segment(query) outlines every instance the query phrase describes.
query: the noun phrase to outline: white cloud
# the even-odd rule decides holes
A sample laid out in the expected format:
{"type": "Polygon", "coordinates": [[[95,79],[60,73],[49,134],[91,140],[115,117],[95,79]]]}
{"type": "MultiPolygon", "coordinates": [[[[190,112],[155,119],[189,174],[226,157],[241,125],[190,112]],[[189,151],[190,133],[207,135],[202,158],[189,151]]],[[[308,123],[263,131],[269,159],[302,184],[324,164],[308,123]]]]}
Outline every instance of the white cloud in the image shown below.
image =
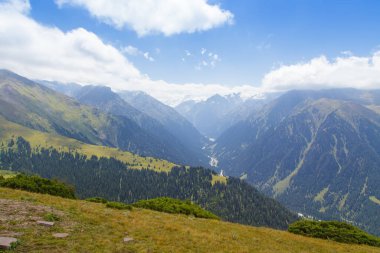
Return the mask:
{"type": "Polygon", "coordinates": [[[141,52],[138,50],[139,49],[130,45],[129,45],[125,47],[122,51],[130,55],[135,56],[139,54],[141,52]]]}
{"type": "Polygon", "coordinates": [[[139,83],[135,86],[136,90],[142,90],[165,103],[174,106],[186,100],[195,100],[197,101],[204,100],[216,94],[225,95],[236,93],[240,93],[243,98],[253,97],[254,96],[260,98],[264,91],[260,88],[249,85],[244,85],[232,87],[229,87],[218,84],[198,84],[190,83],[178,85],[176,84],[171,84],[161,80],[157,81],[150,80],[139,83]]]}
{"type": "MultiPolygon", "coordinates": [[[[82,28],[64,32],[55,27],[49,27],[38,23],[27,15],[30,6],[28,1],[16,0],[10,0],[0,3],[0,68],[8,69],[28,78],[64,82],[70,83],[107,85],[115,90],[141,90],[172,106],[179,103],[184,99],[204,99],[216,93],[225,94],[240,92],[247,94],[255,94],[258,89],[251,86],[226,87],[218,84],[207,85],[203,84],[171,84],[161,80],[157,81],[151,80],[148,76],[141,73],[125,56],[128,52],[132,55],[140,50],[131,46],[121,50],[103,42],[97,35],[82,28]]],[[[151,56],[146,54],[147,59],[151,56]]]]}
{"type": "Polygon", "coordinates": [[[145,52],[141,51],[137,48],[130,45],[128,45],[122,49],[122,53],[123,52],[127,54],[133,56],[141,56],[145,58],[147,60],[151,62],[153,62],[156,60],[152,57],[151,57],[149,52],[145,52]]]}
{"type": "Polygon", "coordinates": [[[26,14],[29,13],[29,12],[31,8],[29,0],[14,0],[12,1],[5,1],[1,3],[1,8],[3,12],[12,12],[16,11],[17,12],[26,14]]]}
{"type": "Polygon", "coordinates": [[[27,6],[29,5],[28,1],[12,0],[0,4],[0,67],[9,69],[32,78],[59,80],[63,82],[69,82],[73,81],[81,83],[89,83],[98,84],[106,81],[120,88],[127,87],[125,80],[133,80],[141,77],[140,72],[115,48],[102,42],[96,35],[82,28],[75,29],[67,32],[63,32],[57,28],[44,26],[39,24],[24,14],[25,8],[18,8],[23,3],[27,6]],[[3,8],[5,6],[17,6],[17,8],[3,8]]]}
{"type": "Polygon", "coordinates": [[[361,89],[380,89],[380,50],[367,57],[360,57],[352,55],[352,53],[345,52],[342,57],[338,57],[330,61],[326,56],[322,56],[312,59],[308,62],[300,63],[286,66],[282,66],[270,72],[264,76],[262,83],[264,89],[276,89],[280,90],[299,89],[311,89],[334,88],[340,88],[349,87],[361,89]]]}
{"type": "Polygon", "coordinates": [[[212,28],[220,26],[226,23],[231,24],[233,21],[233,14],[226,10],[221,9],[218,5],[210,5],[207,0],[114,0],[56,0],[56,3],[60,6],[66,5],[77,6],[87,9],[91,15],[102,21],[119,29],[126,27],[130,28],[137,32],[140,37],[149,34],[161,33],[167,36],[182,33],[190,33],[208,30],[212,28]]]}
{"type": "Polygon", "coordinates": [[[212,52],[204,48],[202,48],[200,52],[201,58],[201,59],[195,67],[196,70],[201,70],[206,67],[215,68],[216,64],[219,62],[221,62],[221,59],[218,54],[212,52]]]}
{"type": "Polygon", "coordinates": [[[149,61],[153,62],[156,60],[154,58],[150,56],[149,52],[145,52],[144,54],[143,52],[143,57],[149,61]]]}

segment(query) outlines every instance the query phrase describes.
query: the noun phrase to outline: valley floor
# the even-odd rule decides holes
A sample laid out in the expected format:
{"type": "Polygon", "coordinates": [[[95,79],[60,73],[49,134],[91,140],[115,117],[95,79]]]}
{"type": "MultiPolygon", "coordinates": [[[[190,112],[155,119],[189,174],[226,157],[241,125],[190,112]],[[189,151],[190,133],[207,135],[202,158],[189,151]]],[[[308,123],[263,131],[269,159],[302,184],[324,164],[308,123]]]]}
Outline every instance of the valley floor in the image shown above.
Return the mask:
{"type": "Polygon", "coordinates": [[[71,200],[46,195],[36,194],[15,190],[0,188],[0,236],[13,235],[19,239],[19,244],[16,248],[15,252],[175,252],[261,252],[265,253],[278,252],[319,252],[361,252],[365,253],[380,252],[380,248],[344,244],[294,235],[287,232],[264,228],[246,226],[213,220],[199,219],[182,215],[175,215],[134,208],[132,211],[123,211],[106,208],[104,205],[85,201],[71,200]],[[52,214],[59,219],[53,227],[44,227],[36,224],[36,220],[43,218],[47,214],[52,214]],[[62,239],[54,238],[52,233],[69,233],[68,237],[62,239]],[[126,237],[131,237],[134,241],[126,243],[122,241],[126,237]]]}

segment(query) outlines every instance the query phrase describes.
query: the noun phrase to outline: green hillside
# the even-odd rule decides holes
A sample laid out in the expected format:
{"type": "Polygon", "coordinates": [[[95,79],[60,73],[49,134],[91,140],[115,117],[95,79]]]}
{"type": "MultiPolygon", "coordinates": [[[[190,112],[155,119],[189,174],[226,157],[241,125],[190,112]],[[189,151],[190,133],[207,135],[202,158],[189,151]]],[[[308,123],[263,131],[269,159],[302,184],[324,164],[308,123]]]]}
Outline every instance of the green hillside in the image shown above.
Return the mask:
{"type": "MultiPolygon", "coordinates": [[[[169,172],[174,167],[178,165],[168,161],[151,157],[143,157],[129,152],[123,151],[117,148],[87,144],[79,141],[75,139],[69,138],[55,134],[46,133],[27,128],[15,123],[6,120],[0,116],[0,142],[5,144],[10,140],[20,136],[29,142],[33,149],[42,148],[53,148],[60,151],[65,152],[79,153],[88,157],[94,156],[108,158],[114,158],[126,163],[130,169],[147,169],[159,172],[169,172]]],[[[219,175],[212,175],[212,185],[217,182],[226,183],[227,178],[219,175]]]]}
{"type": "Polygon", "coordinates": [[[121,151],[120,149],[87,144],[74,139],[61,136],[56,134],[52,134],[38,131],[27,128],[15,123],[6,120],[0,116],[0,141],[6,143],[10,140],[16,137],[21,136],[30,143],[32,148],[53,148],[63,152],[76,152],[80,154],[85,155],[88,157],[95,156],[108,158],[112,157],[128,164],[129,168],[138,169],[150,169],[158,171],[170,171],[176,164],[163,160],[150,157],[142,157],[129,152],[121,151]]]}
{"type": "Polygon", "coordinates": [[[183,164],[187,164],[190,160],[187,152],[181,151],[179,146],[175,145],[174,141],[165,141],[141,128],[133,119],[123,116],[106,113],[100,110],[80,103],[74,99],[54,91],[28,79],[6,70],[0,70],[0,115],[7,120],[35,130],[56,134],[71,138],[76,139],[85,143],[119,148],[124,151],[127,151],[144,156],[151,156],[183,164]]]}
{"type": "Polygon", "coordinates": [[[15,250],[17,252],[47,252],[51,253],[60,252],[182,252],[245,252],[270,253],[274,252],[291,253],[305,252],[316,253],[350,253],[375,253],[380,252],[379,248],[338,243],[332,241],[310,238],[292,234],[288,232],[247,226],[215,220],[200,219],[183,215],[176,215],[135,208],[131,211],[111,209],[100,203],[65,199],[48,195],[43,195],[4,188],[0,188],[0,202],[4,208],[0,208],[0,218],[7,217],[6,219],[0,219],[1,235],[16,235],[19,242],[15,250]],[[38,226],[31,217],[38,219],[46,219],[50,217],[55,217],[55,223],[53,227],[38,226]],[[54,238],[52,233],[69,233],[66,238],[54,238]],[[126,236],[134,240],[126,243],[123,241],[126,236]]]}
{"type": "Polygon", "coordinates": [[[114,201],[130,204],[137,201],[160,197],[169,197],[184,200],[189,200],[212,212],[224,220],[251,225],[265,226],[274,228],[287,229],[289,224],[297,220],[297,216],[272,199],[263,195],[250,185],[236,178],[229,178],[224,182],[216,182],[215,177],[216,172],[200,167],[176,167],[167,172],[159,172],[152,170],[140,170],[130,169],[128,164],[117,159],[93,156],[89,157],[75,152],[66,152],[51,148],[33,148],[28,141],[20,136],[10,141],[3,143],[0,152],[0,165],[4,169],[30,174],[35,174],[48,179],[58,179],[75,187],[76,196],[83,199],[94,197],[99,197],[114,201]]]}
{"type": "MultiPolygon", "coordinates": [[[[247,180],[269,196],[272,196],[292,210],[323,220],[337,220],[349,222],[372,234],[380,235],[380,206],[376,200],[380,198],[380,190],[379,186],[380,176],[380,115],[355,100],[363,97],[359,96],[361,92],[354,92],[348,101],[344,98],[345,90],[336,90],[335,92],[323,91],[291,91],[283,95],[266,106],[257,114],[229,129],[222,137],[217,140],[215,151],[220,166],[231,176],[247,175],[247,180]]],[[[374,91],[369,93],[365,92],[364,98],[372,94],[376,96],[379,92],[374,91]]],[[[377,101],[374,96],[368,102],[377,101]]]]}

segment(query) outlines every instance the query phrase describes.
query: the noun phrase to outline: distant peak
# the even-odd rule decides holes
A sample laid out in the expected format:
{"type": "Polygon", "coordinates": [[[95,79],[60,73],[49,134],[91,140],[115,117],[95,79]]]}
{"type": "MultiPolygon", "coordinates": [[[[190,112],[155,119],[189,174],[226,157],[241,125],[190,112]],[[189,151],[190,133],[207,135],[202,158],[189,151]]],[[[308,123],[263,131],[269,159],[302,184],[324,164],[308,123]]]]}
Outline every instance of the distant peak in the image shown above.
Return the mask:
{"type": "Polygon", "coordinates": [[[124,93],[129,94],[131,96],[137,97],[138,96],[149,96],[146,92],[137,90],[138,91],[124,91],[124,93]]]}

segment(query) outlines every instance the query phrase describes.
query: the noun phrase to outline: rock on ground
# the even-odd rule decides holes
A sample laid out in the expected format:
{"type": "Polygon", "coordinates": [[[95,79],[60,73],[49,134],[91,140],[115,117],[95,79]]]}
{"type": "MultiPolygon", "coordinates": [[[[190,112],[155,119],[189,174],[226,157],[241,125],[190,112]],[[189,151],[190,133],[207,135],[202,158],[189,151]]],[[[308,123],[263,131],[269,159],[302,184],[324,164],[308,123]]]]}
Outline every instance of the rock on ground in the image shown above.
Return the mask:
{"type": "Polygon", "coordinates": [[[126,243],[131,242],[135,239],[129,237],[125,237],[123,241],[126,243]]]}
{"type": "Polygon", "coordinates": [[[0,237],[0,249],[10,249],[12,245],[12,243],[16,243],[17,241],[17,239],[12,237],[0,237]]]}
{"type": "Polygon", "coordinates": [[[54,232],[53,237],[58,238],[65,238],[69,236],[69,234],[67,233],[55,233],[54,232]]]}
{"type": "Polygon", "coordinates": [[[37,224],[44,226],[45,226],[49,227],[54,226],[54,222],[42,221],[37,221],[37,224]]]}

